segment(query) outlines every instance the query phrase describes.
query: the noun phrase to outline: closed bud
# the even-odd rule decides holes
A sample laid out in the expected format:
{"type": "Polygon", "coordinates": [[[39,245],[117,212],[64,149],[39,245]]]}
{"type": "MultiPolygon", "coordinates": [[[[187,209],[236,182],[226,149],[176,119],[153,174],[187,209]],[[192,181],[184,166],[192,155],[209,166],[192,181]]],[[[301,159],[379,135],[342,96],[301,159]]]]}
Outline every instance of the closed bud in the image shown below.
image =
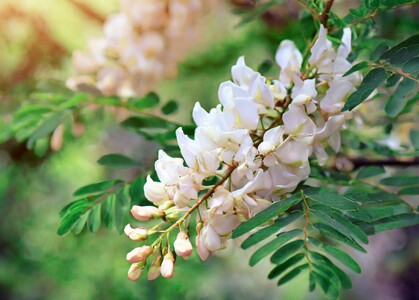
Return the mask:
{"type": "Polygon", "coordinates": [[[167,254],[164,257],[163,261],[161,265],[160,270],[161,275],[165,278],[171,278],[173,277],[174,269],[174,258],[172,252],[169,250],[167,254]]]}
{"type": "Polygon", "coordinates": [[[154,218],[160,218],[165,216],[165,212],[161,210],[156,207],[152,206],[142,206],[134,205],[131,210],[131,213],[134,217],[135,218],[140,221],[148,221],[154,218]]]}
{"type": "Polygon", "coordinates": [[[147,239],[148,237],[148,230],[149,229],[140,227],[135,229],[131,228],[130,224],[129,224],[125,227],[124,231],[125,233],[131,240],[136,241],[143,241],[147,239]]]}
{"type": "Polygon", "coordinates": [[[143,263],[133,263],[129,269],[128,272],[128,279],[134,281],[140,278],[140,277],[145,266],[143,263]]]}
{"type": "Polygon", "coordinates": [[[188,235],[183,231],[180,231],[178,234],[176,239],[174,243],[174,246],[176,254],[184,258],[188,257],[192,254],[193,248],[188,235]]]}
{"type": "Polygon", "coordinates": [[[144,262],[153,251],[153,249],[149,246],[142,246],[134,249],[127,254],[126,258],[129,262],[133,263],[144,262]]]}
{"type": "Polygon", "coordinates": [[[162,263],[162,256],[160,255],[156,257],[149,269],[148,274],[148,280],[153,280],[159,277],[160,275],[160,267],[162,263]]]}

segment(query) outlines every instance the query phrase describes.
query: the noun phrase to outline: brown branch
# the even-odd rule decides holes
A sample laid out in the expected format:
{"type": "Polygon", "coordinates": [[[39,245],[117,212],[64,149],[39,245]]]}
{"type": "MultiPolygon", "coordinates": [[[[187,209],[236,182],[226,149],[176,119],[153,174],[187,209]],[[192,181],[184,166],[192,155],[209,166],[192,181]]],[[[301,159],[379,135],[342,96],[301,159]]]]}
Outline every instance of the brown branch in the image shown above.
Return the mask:
{"type": "Polygon", "coordinates": [[[330,11],[333,5],[334,1],[335,0],[328,0],[323,11],[320,15],[320,20],[324,27],[327,28],[328,28],[327,23],[328,20],[330,15],[330,11]]]}
{"type": "Polygon", "coordinates": [[[107,18],[97,12],[88,5],[84,3],[80,2],[76,0],[68,0],[70,4],[71,4],[76,8],[83,14],[90,19],[95,21],[101,25],[105,23],[106,19],[107,18]]]}
{"type": "Polygon", "coordinates": [[[419,156],[416,156],[416,157],[404,159],[398,158],[375,159],[370,159],[359,157],[347,157],[347,158],[353,165],[353,169],[357,169],[364,166],[385,166],[404,167],[415,166],[419,165],[419,156]]]}

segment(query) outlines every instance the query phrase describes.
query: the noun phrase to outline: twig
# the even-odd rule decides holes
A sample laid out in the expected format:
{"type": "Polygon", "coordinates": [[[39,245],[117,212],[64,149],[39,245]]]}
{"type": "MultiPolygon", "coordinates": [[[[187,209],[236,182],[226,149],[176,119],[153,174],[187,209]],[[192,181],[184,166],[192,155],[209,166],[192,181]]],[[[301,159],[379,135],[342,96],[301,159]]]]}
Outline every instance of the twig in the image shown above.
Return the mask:
{"type": "Polygon", "coordinates": [[[392,66],[392,68],[390,69],[386,67],[388,66],[377,64],[371,63],[367,65],[370,67],[381,68],[388,72],[392,73],[393,74],[397,74],[403,77],[410,79],[419,83],[419,79],[416,78],[411,76],[410,74],[405,72],[400,68],[392,66]]]}
{"type": "Polygon", "coordinates": [[[167,233],[176,228],[191,214],[207,199],[215,192],[216,188],[223,184],[230,176],[235,169],[237,168],[238,164],[233,164],[235,165],[230,166],[225,175],[204,195],[179,219],[167,229],[165,230],[164,234],[160,235],[160,237],[155,240],[151,246],[152,247],[153,247],[159,244],[164,237],[166,233],[167,233]]]}
{"type": "Polygon", "coordinates": [[[328,29],[327,22],[329,18],[330,14],[330,11],[333,5],[334,1],[335,0],[328,0],[323,11],[320,15],[320,20],[324,27],[328,29]]]}
{"type": "Polygon", "coordinates": [[[417,165],[419,165],[419,156],[417,156],[412,158],[406,159],[395,158],[377,159],[370,159],[359,157],[347,157],[347,158],[353,165],[353,169],[357,169],[364,166],[386,166],[405,167],[417,165]]]}

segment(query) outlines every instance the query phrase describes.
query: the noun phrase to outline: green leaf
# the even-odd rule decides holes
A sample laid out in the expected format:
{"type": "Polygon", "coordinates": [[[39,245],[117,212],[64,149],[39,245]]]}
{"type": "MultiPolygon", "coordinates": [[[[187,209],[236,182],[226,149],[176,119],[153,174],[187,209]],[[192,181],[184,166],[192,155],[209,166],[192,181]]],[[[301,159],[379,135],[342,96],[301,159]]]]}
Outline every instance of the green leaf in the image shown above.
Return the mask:
{"type": "Polygon", "coordinates": [[[295,255],[288,259],[284,262],[278,265],[269,273],[268,278],[271,279],[272,279],[280,275],[288,269],[296,264],[302,260],[305,256],[305,254],[303,253],[299,253],[295,255]]]}
{"type": "Polygon", "coordinates": [[[419,195],[419,186],[411,186],[413,187],[409,187],[403,188],[401,189],[398,194],[401,195],[419,195]]]}
{"type": "Polygon", "coordinates": [[[279,280],[277,284],[279,286],[291,280],[301,273],[301,272],[309,267],[309,264],[304,264],[295,268],[286,274],[281,278],[279,280]]]}
{"type": "Polygon", "coordinates": [[[78,221],[81,216],[81,215],[85,213],[88,207],[86,206],[79,206],[75,208],[74,208],[67,213],[62,219],[59,227],[57,231],[58,235],[62,236],[69,232],[73,226],[78,221]]]}
{"type": "Polygon", "coordinates": [[[411,130],[409,136],[410,134],[410,139],[412,144],[416,150],[419,150],[419,130],[411,130]]]}
{"type": "Polygon", "coordinates": [[[104,156],[103,156],[96,162],[99,164],[107,167],[114,168],[130,168],[134,167],[139,166],[139,162],[137,162],[126,156],[121,154],[109,154],[104,156]]]}
{"type": "Polygon", "coordinates": [[[334,191],[329,189],[323,188],[311,188],[304,190],[304,194],[312,200],[326,205],[337,209],[346,210],[358,210],[358,205],[349,198],[343,195],[341,195],[334,191]]]}
{"type": "Polygon", "coordinates": [[[341,216],[341,215],[334,213],[333,212],[330,216],[339,223],[350,231],[353,237],[357,239],[361,242],[365,244],[368,244],[368,237],[365,233],[365,232],[361,230],[358,226],[353,223],[347,218],[341,216]]]}
{"type": "Polygon", "coordinates": [[[396,175],[398,176],[393,176],[385,178],[380,181],[380,184],[388,186],[403,186],[416,185],[419,181],[419,176],[407,175],[396,175]]]}
{"type": "Polygon", "coordinates": [[[152,108],[159,105],[160,101],[159,97],[156,93],[152,92],[147,95],[141,98],[129,99],[129,104],[137,109],[142,110],[152,108]]]}
{"type": "Polygon", "coordinates": [[[270,236],[281,229],[282,228],[286,226],[303,216],[303,212],[301,211],[294,211],[284,217],[281,217],[276,220],[275,223],[262,229],[248,237],[241,245],[242,249],[246,249],[256,244],[270,236]]]}
{"type": "Polygon", "coordinates": [[[273,240],[269,242],[260,248],[250,257],[250,261],[249,262],[250,266],[253,266],[265,257],[277,249],[290,240],[294,238],[302,233],[302,230],[298,229],[295,229],[290,231],[281,233],[273,240]]]}
{"type": "Polygon", "coordinates": [[[285,211],[291,207],[297,204],[302,200],[301,197],[295,196],[274,203],[264,210],[260,212],[245,222],[240,224],[233,232],[232,237],[233,239],[243,235],[248,232],[267,222],[285,211]]]}
{"type": "Polygon", "coordinates": [[[176,101],[172,100],[170,100],[163,106],[161,110],[162,110],[163,114],[168,115],[173,113],[177,111],[178,109],[178,103],[176,101]]]}
{"type": "Polygon", "coordinates": [[[169,127],[170,123],[165,120],[159,119],[159,118],[143,116],[134,116],[136,117],[131,117],[122,122],[122,126],[135,129],[151,128],[154,129],[165,129],[169,127]]]}
{"type": "Polygon", "coordinates": [[[89,231],[93,232],[93,233],[98,231],[100,227],[101,223],[101,204],[99,203],[92,207],[92,208],[89,215],[87,223],[89,231]]]}
{"type": "Polygon", "coordinates": [[[356,177],[358,179],[362,179],[371,177],[383,174],[386,172],[383,166],[365,166],[367,167],[362,167],[359,171],[356,177]]]}
{"type": "Polygon", "coordinates": [[[88,216],[89,216],[90,212],[91,211],[88,211],[82,215],[75,224],[72,229],[72,232],[75,236],[76,235],[80,234],[83,230],[86,224],[88,216]]]}
{"type": "Polygon", "coordinates": [[[80,188],[73,193],[74,198],[75,197],[88,195],[100,193],[105,191],[116,185],[124,183],[123,181],[119,180],[108,180],[102,182],[91,184],[80,188]]]}
{"type": "Polygon", "coordinates": [[[63,123],[68,116],[68,112],[61,111],[59,112],[54,113],[46,119],[45,120],[32,134],[29,138],[28,141],[28,147],[31,148],[34,146],[34,142],[37,140],[42,138],[48,135],[54,131],[59,125],[63,123]]]}
{"type": "Polygon", "coordinates": [[[279,264],[283,262],[289,257],[294,254],[301,249],[304,245],[304,241],[302,240],[295,240],[283,246],[276,251],[275,252],[271,257],[271,259],[270,259],[272,263],[279,264]]]}
{"type": "Polygon", "coordinates": [[[115,206],[115,224],[118,231],[118,232],[122,233],[127,223],[128,225],[128,219],[129,213],[131,206],[131,200],[129,195],[129,191],[128,186],[117,191],[116,195],[115,206]]]}
{"type": "Polygon", "coordinates": [[[329,296],[329,298],[334,299],[338,299],[341,285],[340,281],[335,272],[333,272],[329,266],[321,261],[320,260],[321,265],[313,263],[312,265],[317,270],[312,272],[316,280],[320,285],[325,294],[329,296]]]}
{"type": "Polygon", "coordinates": [[[61,218],[74,209],[81,207],[87,208],[86,207],[90,206],[89,200],[85,198],[83,199],[77,200],[72,202],[68,204],[60,211],[59,215],[61,218]]]}
{"type": "Polygon", "coordinates": [[[416,81],[406,78],[404,78],[400,83],[395,92],[394,92],[385,106],[385,111],[388,116],[394,118],[398,116],[403,110],[407,103],[409,99],[408,94],[414,90],[416,86],[416,81]]]}
{"type": "Polygon", "coordinates": [[[371,60],[374,61],[378,60],[381,55],[390,48],[389,45],[385,44],[380,44],[376,49],[371,56],[371,60]]]}
{"type": "Polygon", "coordinates": [[[402,67],[406,62],[415,57],[419,55],[419,45],[413,45],[409,47],[404,47],[398,50],[390,60],[390,64],[391,64],[398,67],[402,67]]]}
{"type": "Polygon", "coordinates": [[[258,72],[262,74],[262,75],[266,73],[272,68],[274,64],[273,63],[270,59],[266,59],[268,60],[264,60],[258,68],[258,72]]]}
{"type": "MultiPolygon", "coordinates": [[[[317,229],[324,235],[328,237],[344,243],[361,252],[367,253],[366,252],[366,250],[362,247],[355,241],[352,239],[347,237],[332,227],[328,225],[321,223],[317,223],[313,224],[313,227],[317,229]]],[[[362,228],[364,229],[363,225],[362,228]]]]}
{"type": "Polygon", "coordinates": [[[352,283],[348,275],[337,266],[327,257],[317,252],[310,252],[311,255],[316,262],[314,265],[317,271],[326,276],[330,282],[334,285],[333,289],[336,289],[332,292],[335,294],[339,294],[340,285],[345,289],[349,289],[352,287],[352,283]]]}
{"type": "Polygon", "coordinates": [[[380,57],[380,59],[387,60],[391,59],[401,48],[405,47],[409,47],[413,45],[419,44],[419,34],[417,34],[407,39],[394,47],[383,53],[380,57]]]}
{"type": "Polygon", "coordinates": [[[357,273],[361,273],[361,269],[357,262],[349,255],[345,252],[335,247],[327,245],[326,245],[322,248],[328,253],[350,269],[357,273]]]}
{"type": "Polygon", "coordinates": [[[402,70],[407,73],[414,74],[419,72],[419,57],[414,57],[408,61],[403,65],[402,70]]]}
{"type": "Polygon", "coordinates": [[[324,222],[335,229],[340,233],[345,236],[349,239],[353,239],[355,237],[362,242],[366,244],[368,243],[368,239],[364,232],[355,225],[348,221],[343,218],[337,219],[337,214],[332,217],[327,214],[320,211],[315,211],[311,210],[310,213],[314,215],[322,222],[324,222]]]}
{"type": "Polygon", "coordinates": [[[309,277],[309,291],[312,292],[315,290],[316,286],[316,282],[312,272],[310,272],[309,277]]]}
{"type": "Polygon", "coordinates": [[[402,202],[403,203],[391,204],[384,203],[381,205],[373,205],[365,207],[364,206],[364,211],[370,215],[371,216],[371,220],[369,221],[372,221],[384,218],[395,215],[406,213],[410,213],[413,211],[412,210],[407,204],[402,202]]]}
{"type": "Polygon", "coordinates": [[[101,218],[103,221],[104,225],[108,228],[113,228],[115,215],[115,194],[112,194],[106,198],[103,202],[101,206],[101,218]]]}
{"type": "Polygon", "coordinates": [[[419,214],[408,213],[406,214],[402,214],[389,217],[380,219],[371,223],[363,224],[361,226],[366,233],[370,234],[375,234],[384,231],[406,227],[415,225],[419,224],[419,214]]]}
{"type": "Polygon", "coordinates": [[[377,68],[370,71],[363,80],[361,84],[355,92],[350,95],[345,104],[342,111],[352,110],[353,109],[367,99],[375,89],[385,82],[387,78],[387,74],[385,70],[381,68],[377,68]]]}
{"type": "Polygon", "coordinates": [[[343,76],[344,77],[349,75],[355,72],[368,67],[368,62],[362,62],[357,64],[356,64],[349,69],[343,76]]]}
{"type": "Polygon", "coordinates": [[[131,183],[129,191],[130,197],[131,197],[132,205],[143,205],[150,202],[145,198],[144,191],[145,179],[141,176],[139,176],[131,183]]]}

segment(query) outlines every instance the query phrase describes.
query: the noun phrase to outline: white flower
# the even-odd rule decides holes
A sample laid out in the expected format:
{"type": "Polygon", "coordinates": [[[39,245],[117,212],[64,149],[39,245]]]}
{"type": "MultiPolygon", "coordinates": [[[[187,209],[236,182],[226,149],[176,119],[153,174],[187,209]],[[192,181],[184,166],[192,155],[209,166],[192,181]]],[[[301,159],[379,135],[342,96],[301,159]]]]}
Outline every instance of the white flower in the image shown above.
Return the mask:
{"type": "Polygon", "coordinates": [[[289,107],[288,111],[283,114],[284,128],[284,133],[292,135],[309,135],[314,134],[316,130],[316,126],[312,119],[307,115],[305,108],[297,104],[291,103],[289,107]]]}
{"type": "Polygon", "coordinates": [[[275,59],[278,65],[280,66],[281,70],[279,78],[281,82],[288,86],[293,82],[295,78],[300,76],[300,72],[302,61],[302,56],[300,52],[292,41],[288,40],[283,40],[280,44],[275,56],[275,59]]]}

